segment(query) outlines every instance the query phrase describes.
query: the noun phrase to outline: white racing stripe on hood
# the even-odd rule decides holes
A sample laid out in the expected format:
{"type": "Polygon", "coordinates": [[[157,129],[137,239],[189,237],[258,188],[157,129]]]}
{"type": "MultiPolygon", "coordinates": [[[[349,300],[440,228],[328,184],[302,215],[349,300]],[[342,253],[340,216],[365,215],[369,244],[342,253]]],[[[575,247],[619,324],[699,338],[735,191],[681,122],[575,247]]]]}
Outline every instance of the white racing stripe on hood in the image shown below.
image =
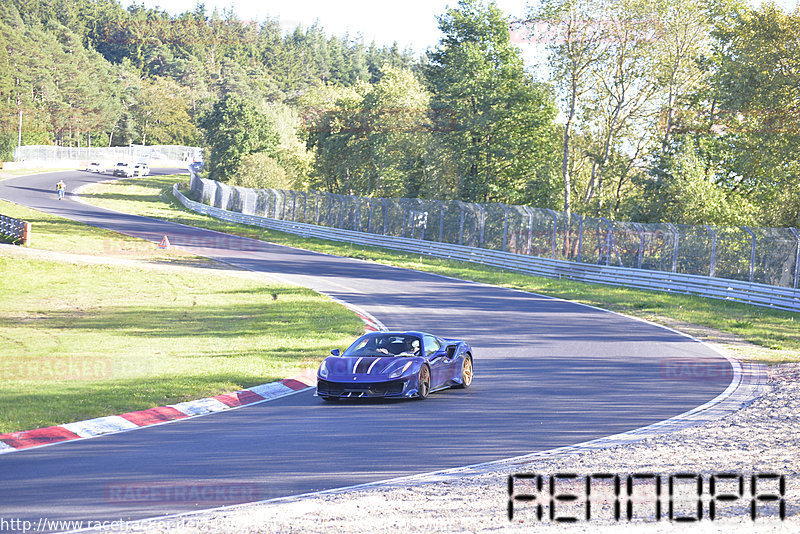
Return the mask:
{"type": "Polygon", "coordinates": [[[359,363],[363,360],[363,357],[360,357],[355,363],[352,372],[352,374],[356,374],[359,363]]]}
{"type": "Polygon", "coordinates": [[[373,367],[383,358],[375,358],[372,363],[367,370],[367,374],[370,374],[373,367]]]}

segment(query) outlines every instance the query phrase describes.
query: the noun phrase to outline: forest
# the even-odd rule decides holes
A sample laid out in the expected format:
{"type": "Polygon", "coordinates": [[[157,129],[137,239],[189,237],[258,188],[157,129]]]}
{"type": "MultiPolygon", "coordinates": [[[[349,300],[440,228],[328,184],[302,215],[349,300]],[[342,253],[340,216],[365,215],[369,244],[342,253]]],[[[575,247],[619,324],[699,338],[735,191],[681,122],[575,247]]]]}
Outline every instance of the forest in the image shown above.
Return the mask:
{"type": "Polygon", "coordinates": [[[800,226],[800,11],[789,13],[767,2],[757,9],[742,0],[540,0],[531,2],[524,19],[513,19],[487,0],[459,0],[438,16],[441,41],[422,55],[393,46],[364,43],[360,37],[329,35],[321,25],[285,31],[277,20],[241,21],[232,10],[210,12],[201,4],[178,15],[134,5],[126,9],[116,0],[3,0],[0,11],[0,159],[11,159],[21,125],[22,143],[70,146],[109,146],[135,144],[180,144],[204,146],[208,176],[237,185],[332,192],[379,197],[407,197],[521,204],[616,220],[724,225],[800,226]],[[519,44],[537,43],[540,65],[525,64],[519,44]]]}

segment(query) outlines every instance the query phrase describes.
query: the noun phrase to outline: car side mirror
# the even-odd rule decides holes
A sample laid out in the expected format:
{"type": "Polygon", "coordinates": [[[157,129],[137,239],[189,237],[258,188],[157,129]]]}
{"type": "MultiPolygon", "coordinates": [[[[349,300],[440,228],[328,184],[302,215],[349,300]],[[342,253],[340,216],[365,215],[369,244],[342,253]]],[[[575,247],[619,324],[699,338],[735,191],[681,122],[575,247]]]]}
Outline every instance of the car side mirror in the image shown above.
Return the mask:
{"type": "Polygon", "coordinates": [[[332,355],[337,357],[340,356],[340,350],[338,349],[335,349],[331,350],[331,352],[332,355]]]}

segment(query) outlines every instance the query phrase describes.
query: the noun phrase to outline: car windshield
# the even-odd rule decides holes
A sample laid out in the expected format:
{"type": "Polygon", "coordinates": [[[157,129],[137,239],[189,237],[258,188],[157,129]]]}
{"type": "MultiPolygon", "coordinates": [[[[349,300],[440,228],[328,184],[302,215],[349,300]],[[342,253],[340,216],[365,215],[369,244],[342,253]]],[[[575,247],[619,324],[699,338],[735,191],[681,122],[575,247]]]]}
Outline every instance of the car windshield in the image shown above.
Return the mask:
{"type": "Polygon", "coordinates": [[[372,335],[364,336],[351,345],[343,354],[343,356],[354,356],[358,357],[373,356],[416,356],[420,355],[421,340],[417,336],[402,334],[384,334],[382,335],[372,335]]]}

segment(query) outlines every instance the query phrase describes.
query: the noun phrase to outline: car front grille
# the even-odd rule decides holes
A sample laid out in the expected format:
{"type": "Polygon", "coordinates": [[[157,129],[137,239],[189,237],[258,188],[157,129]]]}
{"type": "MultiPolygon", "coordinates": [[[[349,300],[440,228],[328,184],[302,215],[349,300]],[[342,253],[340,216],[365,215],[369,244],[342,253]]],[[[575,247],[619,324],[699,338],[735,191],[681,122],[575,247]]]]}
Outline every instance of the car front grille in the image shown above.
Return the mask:
{"type": "Polygon", "coordinates": [[[359,396],[363,394],[367,396],[393,396],[402,394],[404,386],[404,381],[372,382],[356,382],[350,383],[332,382],[319,379],[317,385],[317,390],[318,394],[326,396],[359,396]]]}

